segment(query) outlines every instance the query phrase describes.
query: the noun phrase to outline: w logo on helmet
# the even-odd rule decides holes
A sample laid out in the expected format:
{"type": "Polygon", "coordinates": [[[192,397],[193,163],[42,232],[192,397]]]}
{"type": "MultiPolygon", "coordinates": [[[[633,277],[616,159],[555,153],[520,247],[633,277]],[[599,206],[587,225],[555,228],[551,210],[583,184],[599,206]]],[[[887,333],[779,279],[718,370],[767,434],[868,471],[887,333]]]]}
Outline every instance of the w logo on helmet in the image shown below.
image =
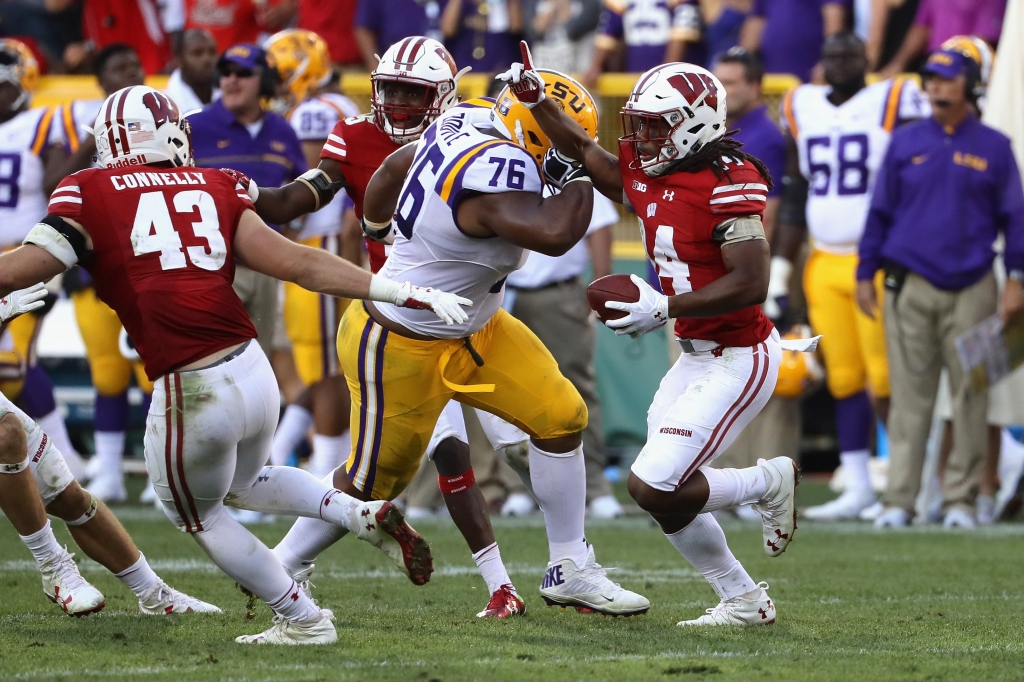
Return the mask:
{"type": "Polygon", "coordinates": [[[173,101],[165,95],[156,91],[148,92],[143,95],[142,102],[149,110],[153,116],[156,127],[158,128],[168,121],[175,123],[179,123],[179,112],[173,101]]]}
{"type": "Polygon", "coordinates": [[[718,92],[717,87],[712,79],[708,75],[692,73],[675,74],[667,78],[667,82],[684,97],[691,106],[696,105],[707,89],[707,94],[702,101],[715,109],[719,108],[717,98],[718,92]]]}

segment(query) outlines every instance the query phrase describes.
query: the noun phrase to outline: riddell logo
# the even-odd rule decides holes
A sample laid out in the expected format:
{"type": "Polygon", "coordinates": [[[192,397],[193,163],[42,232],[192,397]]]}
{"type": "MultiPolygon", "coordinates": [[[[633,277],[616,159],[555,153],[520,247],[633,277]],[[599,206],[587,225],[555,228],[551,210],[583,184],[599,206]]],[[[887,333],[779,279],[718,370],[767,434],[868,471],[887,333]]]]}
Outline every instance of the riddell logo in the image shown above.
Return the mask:
{"type": "Polygon", "coordinates": [[[690,438],[692,437],[692,431],[688,429],[677,428],[673,427],[664,427],[660,429],[660,433],[685,437],[690,438]]]}
{"type": "Polygon", "coordinates": [[[118,168],[137,165],[143,165],[147,163],[147,159],[145,155],[140,155],[138,156],[125,159],[115,162],[106,164],[106,168],[118,168]]]}

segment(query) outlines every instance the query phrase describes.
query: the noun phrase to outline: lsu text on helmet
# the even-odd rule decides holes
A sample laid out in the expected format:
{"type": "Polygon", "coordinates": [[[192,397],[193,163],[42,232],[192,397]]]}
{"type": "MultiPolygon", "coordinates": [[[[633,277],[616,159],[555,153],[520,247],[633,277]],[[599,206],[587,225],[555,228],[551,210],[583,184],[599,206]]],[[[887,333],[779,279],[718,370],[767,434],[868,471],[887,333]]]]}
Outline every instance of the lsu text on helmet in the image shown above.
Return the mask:
{"type": "Polygon", "coordinates": [[[649,70],[639,78],[621,112],[624,134],[620,141],[627,143],[631,152],[630,167],[642,169],[649,176],[659,176],[673,163],[697,152],[708,143],[724,136],[726,129],[726,102],[725,89],[715,76],[704,68],[688,63],[667,63],[649,70]]]}
{"type": "Polygon", "coordinates": [[[273,35],[265,41],[264,45],[267,55],[267,60],[277,71],[281,80],[288,90],[280,109],[287,109],[295,106],[315,94],[317,90],[329,82],[331,75],[331,62],[327,44],[319,35],[311,31],[300,29],[287,29],[273,35]]]}
{"type": "Polygon", "coordinates": [[[404,144],[416,140],[437,117],[458,102],[458,81],[471,67],[458,71],[453,58],[440,42],[423,36],[413,36],[402,40],[388,48],[371,74],[372,91],[371,110],[375,124],[397,144],[404,144]],[[397,83],[424,89],[419,102],[389,100],[387,92],[389,83],[397,83]]]}
{"type": "Polygon", "coordinates": [[[12,107],[15,112],[28,102],[39,82],[39,65],[30,49],[23,42],[10,38],[0,39],[0,82],[8,82],[18,87],[21,94],[12,107]]]}
{"type": "MultiPolygon", "coordinates": [[[[527,150],[540,164],[553,144],[540,127],[529,108],[520,103],[506,86],[497,96],[492,112],[492,119],[504,129],[509,138],[527,150]]],[[[582,127],[592,139],[597,139],[599,116],[595,102],[584,86],[566,74],[554,70],[538,69],[545,83],[545,94],[582,127]]]]}
{"type": "Polygon", "coordinates": [[[989,44],[984,40],[976,36],[958,35],[950,38],[941,44],[940,50],[959,52],[977,64],[977,73],[973,83],[969,83],[970,89],[969,94],[979,100],[984,98],[995,59],[995,53],[989,44]]]}
{"type": "MultiPolygon", "coordinates": [[[[808,393],[818,387],[824,379],[824,370],[815,353],[792,351],[783,351],[777,382],[774,391],[775,396],[787,398],[798,398],[808,393]]],[[[813,334],[807,325],[795,325],[782,337],[786,339],[800,339],[809,337],[813,334]]]]}
{"type": "Polygon", "coordinates": [[[131,86],[113,93],[102,104],[93,128],[99,164],[107,168],[112,168],[168,162],[177,167],[193,165],[190,127],[187,120],[182,117],[176,104],[166,94],[147,86],[131,86]]]}

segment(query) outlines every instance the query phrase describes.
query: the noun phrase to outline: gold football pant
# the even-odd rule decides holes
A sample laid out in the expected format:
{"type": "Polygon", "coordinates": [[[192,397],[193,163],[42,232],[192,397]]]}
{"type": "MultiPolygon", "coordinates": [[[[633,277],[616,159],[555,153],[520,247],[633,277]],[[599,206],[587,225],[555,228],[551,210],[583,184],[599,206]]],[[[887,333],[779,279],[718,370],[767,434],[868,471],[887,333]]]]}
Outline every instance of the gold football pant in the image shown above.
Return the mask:
{"type": "MultiPolygon", "coordinates": [[[[284,286],[285,291],[284,310],[285,329],[292,346],[293,357],[300,377],[304,384],[310,386],[324,379],[339,375],[340,371],[336,340],[339,316],[347,307],[351,301],[309,291],[291,282],[286,282],[284,286]]],[[[315,237],[301,241],[303,245],[326,250],[338,256],[338,239],[334,236],[324,237],[315,237]]]]}
{"type": "Polygon", "coordinates": [[[142,363],[129,361],[120,352],[118,342],[122,325],[116,313],[97,297],[93,287],[87,287],[72,294],[76,318],[85,347],[93,384],[98,394],[105,397],[119,396],[128,389],[133,371],[139,388],[146,394],[153,394],[153,384],[146,375],[142,363]]]}

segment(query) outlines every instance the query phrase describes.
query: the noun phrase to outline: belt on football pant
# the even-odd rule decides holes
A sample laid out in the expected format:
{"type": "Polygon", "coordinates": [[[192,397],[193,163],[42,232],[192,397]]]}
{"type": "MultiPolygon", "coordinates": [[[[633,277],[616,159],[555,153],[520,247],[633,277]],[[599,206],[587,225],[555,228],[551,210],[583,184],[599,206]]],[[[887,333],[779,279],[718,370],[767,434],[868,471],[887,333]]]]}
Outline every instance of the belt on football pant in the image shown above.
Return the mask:
{"type": "Polygon", "coordinates": [[[686,354],[693,354],[712,351],[722,346],[714,341],[694,339],[685,339],[675,338],[682,352],[686,354]]]}

